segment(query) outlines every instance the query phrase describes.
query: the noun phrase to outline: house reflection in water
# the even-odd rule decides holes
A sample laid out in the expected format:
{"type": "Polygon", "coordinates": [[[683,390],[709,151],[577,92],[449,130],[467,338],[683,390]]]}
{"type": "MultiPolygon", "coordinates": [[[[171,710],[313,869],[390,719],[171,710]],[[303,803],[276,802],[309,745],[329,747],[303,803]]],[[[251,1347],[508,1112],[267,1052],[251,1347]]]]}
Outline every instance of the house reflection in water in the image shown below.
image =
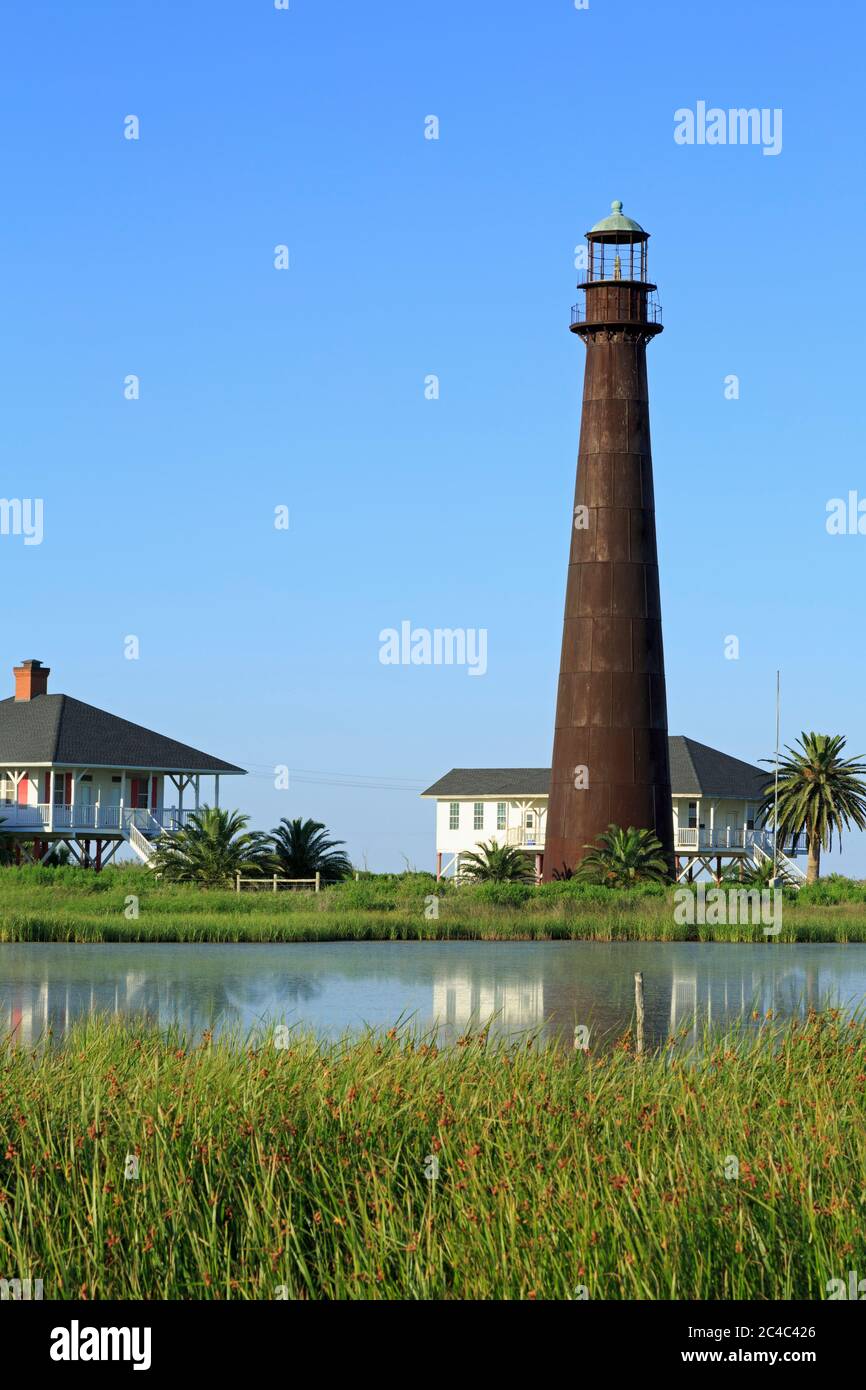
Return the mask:
{"type": "Polygon", "coordinates": [[[80,980],[62,983],[52,979],[43,979],[40,983],[19,983],[7,998],[0,997],[0,1034],[12,1036],[15,1041],[29,1047],[35,1044],[50,1031],[56,1037],[62,1037],[76,1020],[93,1013],[121,1016],[138,1015],[155,1021],[158,1015],[158,1000],[145,972],[128,972],[113,979],[92,981],[80,980]]]}
{"type": "Polygon", "coordinates": [[[686,1047],[699,1043],[707,1027],[719,1032],[731,1029],[741,1021],[753,1026],[771,1012],[777,1018],[799,1014],[809,1007],[819,1009],[863,997],[865,955],[853,973],[854,960],[825,952],[812,946],[806,965],[796,965],[789,948],[750,946],[735,954],[731,947],[707,945],[666,948],[596,948],[560,953],[553,949],[532,972],[507,970],[505,979],[488,962],[434,973],[431,1016],[446,1041],[492,1024],[491,1033],[512,1036],[528,1031],[571,1047],[576,1024],[590,1026],[593,1050],[606,1050],[633,1025],[634,969],[640,968],[644,976],[647,1043],[660,1047],[676,1035],[686,1047]]]}
{"type": "Polygon", "coordinates": [[[0,1036],[11,1036],[15,1042],[31,1048],[49,1033],[59,1041],[75,1023],[91,1015],[136,1018],[153,1025],[200,1029],[201,1024],[191,1003],[183,999],[181,991],[155,979],[143,971],[128,971],[111,978],[80,979],[64,982],[51,978],[32,983],[19,983],[7,994],[0,993],[0,1036]]]}
{"type": "MultiPolygon", "coordinates": [[[[781,964],[769,963],[760,968],[757,959],[754,968],[720,968],[717,960],[704,969],[673,969],[670,991],[669,1034],[683,1036],[686,1042],[694,1043],[707,1027],[719,1029],[731,1027],[736,1020],[793,1015],[809,1008],[821,1009],[840,1002],[836,981],[826,978],[823,985],[817,964],[804,967],[786,966],[784,953],[781,964]]],[[[756,946],[751,948],[756,954],[763,948],[756,946]]]]}
{"type": "Polygon", "coordinates": [[[511,981],[498,981],[478,975],[457,971],[441,973],[434,981],[432,995],[432,1015],[438,1027],[457,1034],[480,1029],[492,1023],[492,1032],[515,1033],[536,1028],[544,1023],[544,985],[540,974],[534,978],[511,981]]]}

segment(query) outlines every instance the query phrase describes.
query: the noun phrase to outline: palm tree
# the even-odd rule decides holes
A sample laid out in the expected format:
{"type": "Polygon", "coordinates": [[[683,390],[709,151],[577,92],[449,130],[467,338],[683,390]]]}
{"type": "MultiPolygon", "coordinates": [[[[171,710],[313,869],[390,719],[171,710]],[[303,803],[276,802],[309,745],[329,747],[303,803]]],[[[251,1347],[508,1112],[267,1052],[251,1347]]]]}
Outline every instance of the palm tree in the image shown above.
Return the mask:
{"type": "Polygon", "coordinates": [[[238,812],[204,805],[197,811],[189,814],[185,827],[173,832],[167,832],[160,837],[151,864],[155,871],[168,881],[192,882],[211,887],[226,886],[240,872],[256,874],[268,866],[268,840],[264,834],[245,830],[250,818],[238,812]]]}
{"type": "Polygon", "coordinates": [[[495,838],[487,843],[478,843],[478,853],[468,853],[460,855],[460,877],[473,882],[527,883],[536,881],[536,875],[528,856],[515,848],[499,844],[495,838]]]}
{"type": "MultiPolygon", "coordinates": [[[[844,759],[840,755],[847,741],[844,736],[802,732],[796,748],[786,747],[787,757],[779,759],[779,772],[777,825],[775,819],[775,785],[767,786],[759,813],[769,816],[777,836],[796,835],[805,830],[808,839],[807,884],[816,882],[820,874],[821,848],[832,850],[834,832],[838,834],[840,846],[843,829],[850,829],[852,823],[859,829],[866,827],[866,784],[863,779],[866,765],[856,758],[844,759]]],[[[764,763],[774,763],[775,759],[763,758],[764,763]]]]}
{"type": "Polygon", "coordinates": [[[661,843],[652,831],[633,827],[625,829],[612,824],[597,837],[597,844],[585,846],[587,851],[577,868],[575,877],[585,882],[591,882],[612,887],[628,887],[640,882],[667,882],[671,876],[661,843]]]}
{"type": "Polygon", "coordinates": [[[318,872],[321,883],[332,883],[344,878],[352,869],[351,861],[339,847],[346,842],[331,839],[325,825],[311,819],[303,820],[282,818],[268,837],[272,855],[287,878],[312,879],[318,872]]]}

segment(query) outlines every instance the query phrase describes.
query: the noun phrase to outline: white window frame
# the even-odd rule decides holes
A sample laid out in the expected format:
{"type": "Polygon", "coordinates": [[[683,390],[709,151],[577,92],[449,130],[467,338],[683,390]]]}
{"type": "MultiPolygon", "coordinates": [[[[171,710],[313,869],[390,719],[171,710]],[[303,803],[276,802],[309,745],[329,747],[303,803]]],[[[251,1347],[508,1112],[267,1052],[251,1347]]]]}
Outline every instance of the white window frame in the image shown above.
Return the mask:
{"type": "Polygon", "coordinates": [[[451,801],[449,804],[449,830],[454,831],[460,829],[460,805],[459,801],[451,801]]]}
{"type": "Polygon", "coordinates": [[[484,807],[485,803],[482,801],[477,801],[473,803],[473,831],[484,831],[484,807]]]}

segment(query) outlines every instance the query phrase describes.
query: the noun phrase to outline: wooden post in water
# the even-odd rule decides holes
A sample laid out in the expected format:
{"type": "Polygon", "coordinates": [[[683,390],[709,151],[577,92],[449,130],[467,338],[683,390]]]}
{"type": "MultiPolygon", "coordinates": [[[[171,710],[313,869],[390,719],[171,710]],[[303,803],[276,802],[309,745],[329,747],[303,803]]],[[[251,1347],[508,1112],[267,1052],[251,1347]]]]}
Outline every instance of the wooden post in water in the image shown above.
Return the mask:
{"type": "Polygon", "coordinates": [[[636,1054],[642,1054],[644,1049],[644,1023],[645,1019],[644,1008],[644,1000],[643,977],[642,972],[637,971],[635,975],[636,1042],[636,1054]]]}

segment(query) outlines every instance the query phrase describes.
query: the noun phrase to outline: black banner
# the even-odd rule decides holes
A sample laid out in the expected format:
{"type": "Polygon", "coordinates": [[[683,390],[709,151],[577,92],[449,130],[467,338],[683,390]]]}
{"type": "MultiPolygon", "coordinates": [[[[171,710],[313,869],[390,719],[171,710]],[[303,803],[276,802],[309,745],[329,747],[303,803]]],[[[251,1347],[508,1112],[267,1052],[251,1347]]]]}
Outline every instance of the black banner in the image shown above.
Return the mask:
{"type": "MultiPolygon", "coordinates": [[[[360,1351],[369,1363],[372,1335],[381,1336],[381,1324],[370,1324],[378,1305],[364,1304],[364,1324],[356,1322],[358,1304],[213,1302],[201,1303],[53,1303],[8,1300],[0,1303],[0,1327],[32,1371],[62,1380],[71,1375],[89,1377],[103,1370],[155,1375],[178,1372],[225,1375],[229,1367],[240,1366],[257,1375],[285,1372],[299,1351],[324,1351],[329,1372],[345,1345],[347,1362],[355,1365],[360,1351]],[[318,1343],[319,1334],[345,1324],[348,1341],[318,1343]]],[[[701,1373],[708,1367],[806,1368],[825,1377],[849,1363],[862,1343],[862,1328],[855,1310],[834,1305],[850,1298],[818,1303],[642,1303],[581,1301],[566,1312],[562,1328],[575,1355],[591,1353],[612,1371],[666,1372],[675,1367],[701,1373]]],[[[506,1336],[521,1335],[537,1323],[542,1304],[536,1301],[516,1315],[512,1304],[506,1336]]],[[[416,1302],[385,1306],[398,1314],[402,1329],[408,1316],[425,1325],[430,1312],[416,1302]]],[[[500,1339],[489,1347],[493,1360],[506,1344],[500,1339]]],[[[427,1325],[440,1333],[441,1321],[427,1325]]]]}

